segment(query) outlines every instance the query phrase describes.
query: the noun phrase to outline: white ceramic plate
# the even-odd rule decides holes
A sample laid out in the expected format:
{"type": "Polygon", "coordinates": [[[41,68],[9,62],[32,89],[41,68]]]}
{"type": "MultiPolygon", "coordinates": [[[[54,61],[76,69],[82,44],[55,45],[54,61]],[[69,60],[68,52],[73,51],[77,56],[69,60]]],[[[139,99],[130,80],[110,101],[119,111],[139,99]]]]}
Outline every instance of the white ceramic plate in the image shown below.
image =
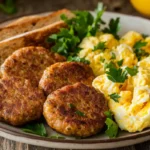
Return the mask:
{"type": "MultiPolygon", "coordinates": [[[[13,127],[5,124],[4,123],[0,123],[0,136],[4,137],[8,139],[30,144],[38,146],[48,147],[52,148],[71,149],[106,149],[127,146],[143,142],[149,140],[150,140],[150,129],[147,129],[141,132],[133,133],[124,132],[120,132],[119,136],[118,137],[114,139],[110,139],[103,134],[101,134],[85,139],[78,139],[67,137],[63,140],[54,140],[47,138],[41,137],[34,135],[28,134],[23,132],[18,128],[13,127]]],[[[114,13],[106,12],[103,17],[103,19],[107,22],[112,18],[120,17],[121,21],[121,30],[120,34],[123,34],[130,30],[133,30],[142,33],[149,34],[150,36],[150,21],[142,18],[130,16],[114,13]]],[[[50,135],[56,134],[56,132],[52,130],[46,125],[47,130],[50,135]]]]}

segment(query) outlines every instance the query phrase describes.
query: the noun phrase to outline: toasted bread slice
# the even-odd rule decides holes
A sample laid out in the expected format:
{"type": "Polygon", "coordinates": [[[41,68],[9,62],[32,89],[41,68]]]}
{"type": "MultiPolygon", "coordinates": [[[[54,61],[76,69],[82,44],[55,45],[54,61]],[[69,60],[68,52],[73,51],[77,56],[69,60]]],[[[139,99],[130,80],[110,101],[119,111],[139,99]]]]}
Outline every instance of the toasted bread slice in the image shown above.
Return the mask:
{"type": "Polygon", "coordinates": [[[60,10],[56,12],[46,15],[42,16],[37,15],[33,16],[27,16],[19,19],[13,22],[2,28],[0,28],[0,41],[4,40],[17,35],[31,31],[41,28],[48,25],[52,24],[61,20],[60,17],[63,13],[64,14],[69,18],[73,17],[73,15],[70,10],[65,9],[61,9],[63,10],[60,10]]]}
{"type": "Polygon", "coordinates": [[[4,62],[7,57],[9,56],[15,51],[20,48],[27,46],[42,46],[48,48],[50,48],[50,44],[48,44],[46,40],[48,36],[54,33],[55,33],[59,32],[60,28],[64,28],[68,26],[62,21],[60,21],[46,26],[42,28],[25,33],[18,35],[8,39],[4,40],[0,42],[0,65],[4,62]]]}

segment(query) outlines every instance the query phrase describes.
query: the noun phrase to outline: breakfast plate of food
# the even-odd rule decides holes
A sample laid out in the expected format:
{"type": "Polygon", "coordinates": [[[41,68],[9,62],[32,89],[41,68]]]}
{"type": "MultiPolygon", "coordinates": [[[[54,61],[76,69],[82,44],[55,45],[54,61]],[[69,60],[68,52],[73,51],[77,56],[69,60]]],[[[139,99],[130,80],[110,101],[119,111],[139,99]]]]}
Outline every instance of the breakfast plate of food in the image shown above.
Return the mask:
{"type": "Polygon", "coordinates": [[[76,149],[107,149],[131,145],[150,140],[150,69],[150,21],[142,18],[113,13],[109,12],[105,12],[105,8],[102,3],[99,3],[96,10],[91,12],[87,11],[72,11],[65,9],[50,13],[45,13],[32,16],[27,16],[11,21],[2,24],[0,31],[0,136],[13,140],[34,145],[53,148],[76,149]]]}

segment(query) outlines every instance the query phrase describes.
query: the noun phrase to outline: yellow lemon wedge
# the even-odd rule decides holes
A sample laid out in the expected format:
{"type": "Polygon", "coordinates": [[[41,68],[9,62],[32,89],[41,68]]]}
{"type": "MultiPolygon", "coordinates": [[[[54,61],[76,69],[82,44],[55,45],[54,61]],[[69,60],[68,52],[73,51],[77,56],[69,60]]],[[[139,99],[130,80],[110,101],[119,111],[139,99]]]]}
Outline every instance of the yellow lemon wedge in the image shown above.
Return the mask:
{"type": "Polygon", "coordinates": [[[135,8],[135,9],[144,15],[149,16],[150,18],[150,0],[130,0],[132,4],[135,8]]]}

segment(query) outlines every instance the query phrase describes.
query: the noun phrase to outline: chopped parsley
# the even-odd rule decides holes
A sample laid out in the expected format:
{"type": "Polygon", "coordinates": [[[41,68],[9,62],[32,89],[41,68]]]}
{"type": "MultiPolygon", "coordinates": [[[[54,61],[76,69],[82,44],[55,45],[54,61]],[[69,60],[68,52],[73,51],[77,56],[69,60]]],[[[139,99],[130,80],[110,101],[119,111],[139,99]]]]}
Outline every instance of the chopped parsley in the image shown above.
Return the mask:
{"type": "Polygon", "coordinates": [[[140,49],[148,44],[146,43],[148,42],[137,41],[139,42],[136,42],[133,48],[134,48],[134,52],[136,55],[136,56],[138,59],[140,61],[142,57],[147,56],[150,54],[148,53],[144,50],[140,49]]]}
{"type": "Polygon", "coordinates": [[[75,105],[70,103],[69,106],[71,109],[75,108],[75,105]]]}
{"type": "Polygon", "coordinates": [[[103,113],[107,116],[105,117],[112,119],[112,112],[110,111],[106,111],[103,113]]]}
{"type": "Polygon", "coordinates": [[[109,95],[111,99],[115,101],[115,102],[119,102],[118,99],[120,98],[119,94],[115,93],[109,95]]]}
{"type": "Polygon", "coordinates": [[[122,70],[121,68],[117,68],[111,61],[110,63],[105,65],[105,69],[106,69],[105,73],[107,74],[108,79],[112,81],[112,82],[123,83],[124,83],[124,81],[128,78],[127,73],[127,72],[122,70]]]}
{"type": "Polygon", "coordinates": [[[105,59],[101,57],[100,58],[100,62],[104,63],[105,61],[105,59]]]}
{"type": "Polygon", "coordinates": [[[111,52],[113,53],[110,55],[112,55],[111,59],[116,59],[116,57],[115,53],[111,52]]]}
{"type": "Polygon", "coordinates": [[[118,31],[120,30],[120,18],[115,18],[117,19],[111,19],[109,23],[109,28],[105,27],[107,28],[104,28],[103,32],[106,33],[108,33],[113,34],[116,39],[119,39],[118,31]]]}
{"type": "Polygon", "coordinates": [[[110,138],[114,138],[117,137],[118,133],[118,126],[112,119],[108,118],[107,118],[105,122],[105,123],[107,126],[107,131],[106,129],[105,134],[109,136],[110,138]]]}
{"type": "Polygon", "coordinates": [[[125,69],[128,73],[129,74],[132,76],[135,76],[138,72],[138,68],[139,67],[135,66],[132,68],[126,67],[125,69]]]}
{"type": "Polygon", "coordinates": [[[95,46],[94,47],[93,51],[99,50],[104,51],[106,49],[106,45],[104,44],[107,42],[100,42],[95,46]]]}
{"type": "Polygon", "coordinates": [[[99,3],[97,8],[96,11],[96,17],[92,16],[92,15],[90,12],[86,11],[77,11],[73,12],[75,15],[76,16],[70,19],[69,19],[63,14],[61,17],[61,19],[65,21],[68,26],[68,28],[61,28],[59,32],[57,34],[53,34],[50,36],[49,37],[47,41],[50,43],[51,43],[55,46],[52,46],[51,50],[62,55],[63,55],[68,58],[70,56],[77,56],[78,53],[81,49],[78,48],[79,43],[83,40],[82,39],[86,37],[87,36],[94,36],[100,28],[100,24],[102,24],[104,23],[101,18],[104,11],[104,9],[102,3],[99,3]]]}
{"type": "Polygon", "coordinates": [[[145,40],[146,37],[149,37],[149,35],[143,33],[142,36],[145,40]]]}
{"type": "Polygon", "coordinates": [[[111,111],[107,111],[103,114],[105,114],[107,118],[106,119],[105,123],[107,127],[107,131],[106,129],[105,134],[109,136],[111,138],[113,138],[117,137],[119,128],[118,127],[117,123],[114,122],[113,119],[111,111]]]}
{"type": "Polygon", "coordinates": [[[5,2],[4,3],[0,3],[0,10],[2,10],[4,12],[8,14],[12,14],[16,13],[17,9],[16,7],[15,0],[5,0],[5,2]]]}
{"type": "Polygon", "coordinates": [[[78,116],[84,117],[86,115],[84,113],[78,110],[75,112],[78,116]]]}
{"type": "Polygon", "coordinates": [[[81,62],[86,64],[90,64],[90,61],[85,59],[86,58],[81,58],[77,56],[72,57],[74,56],[69,56],[67,59],[67,61],[72,62],[81,62]]]}
{"type": "Polygon", "coordinates": [[[47,133],[45,127],[43,123],[31,123],[26,125],[21,129],[25,132],[30,133],[42,136],[46,137],[47,135],[47,133]]]}
{"type": "Polygon", "coordinates": [[[117,61],[118,66],[122,66],[123,62],[123,59],[119,60],[121,61],[117,61]]]}

